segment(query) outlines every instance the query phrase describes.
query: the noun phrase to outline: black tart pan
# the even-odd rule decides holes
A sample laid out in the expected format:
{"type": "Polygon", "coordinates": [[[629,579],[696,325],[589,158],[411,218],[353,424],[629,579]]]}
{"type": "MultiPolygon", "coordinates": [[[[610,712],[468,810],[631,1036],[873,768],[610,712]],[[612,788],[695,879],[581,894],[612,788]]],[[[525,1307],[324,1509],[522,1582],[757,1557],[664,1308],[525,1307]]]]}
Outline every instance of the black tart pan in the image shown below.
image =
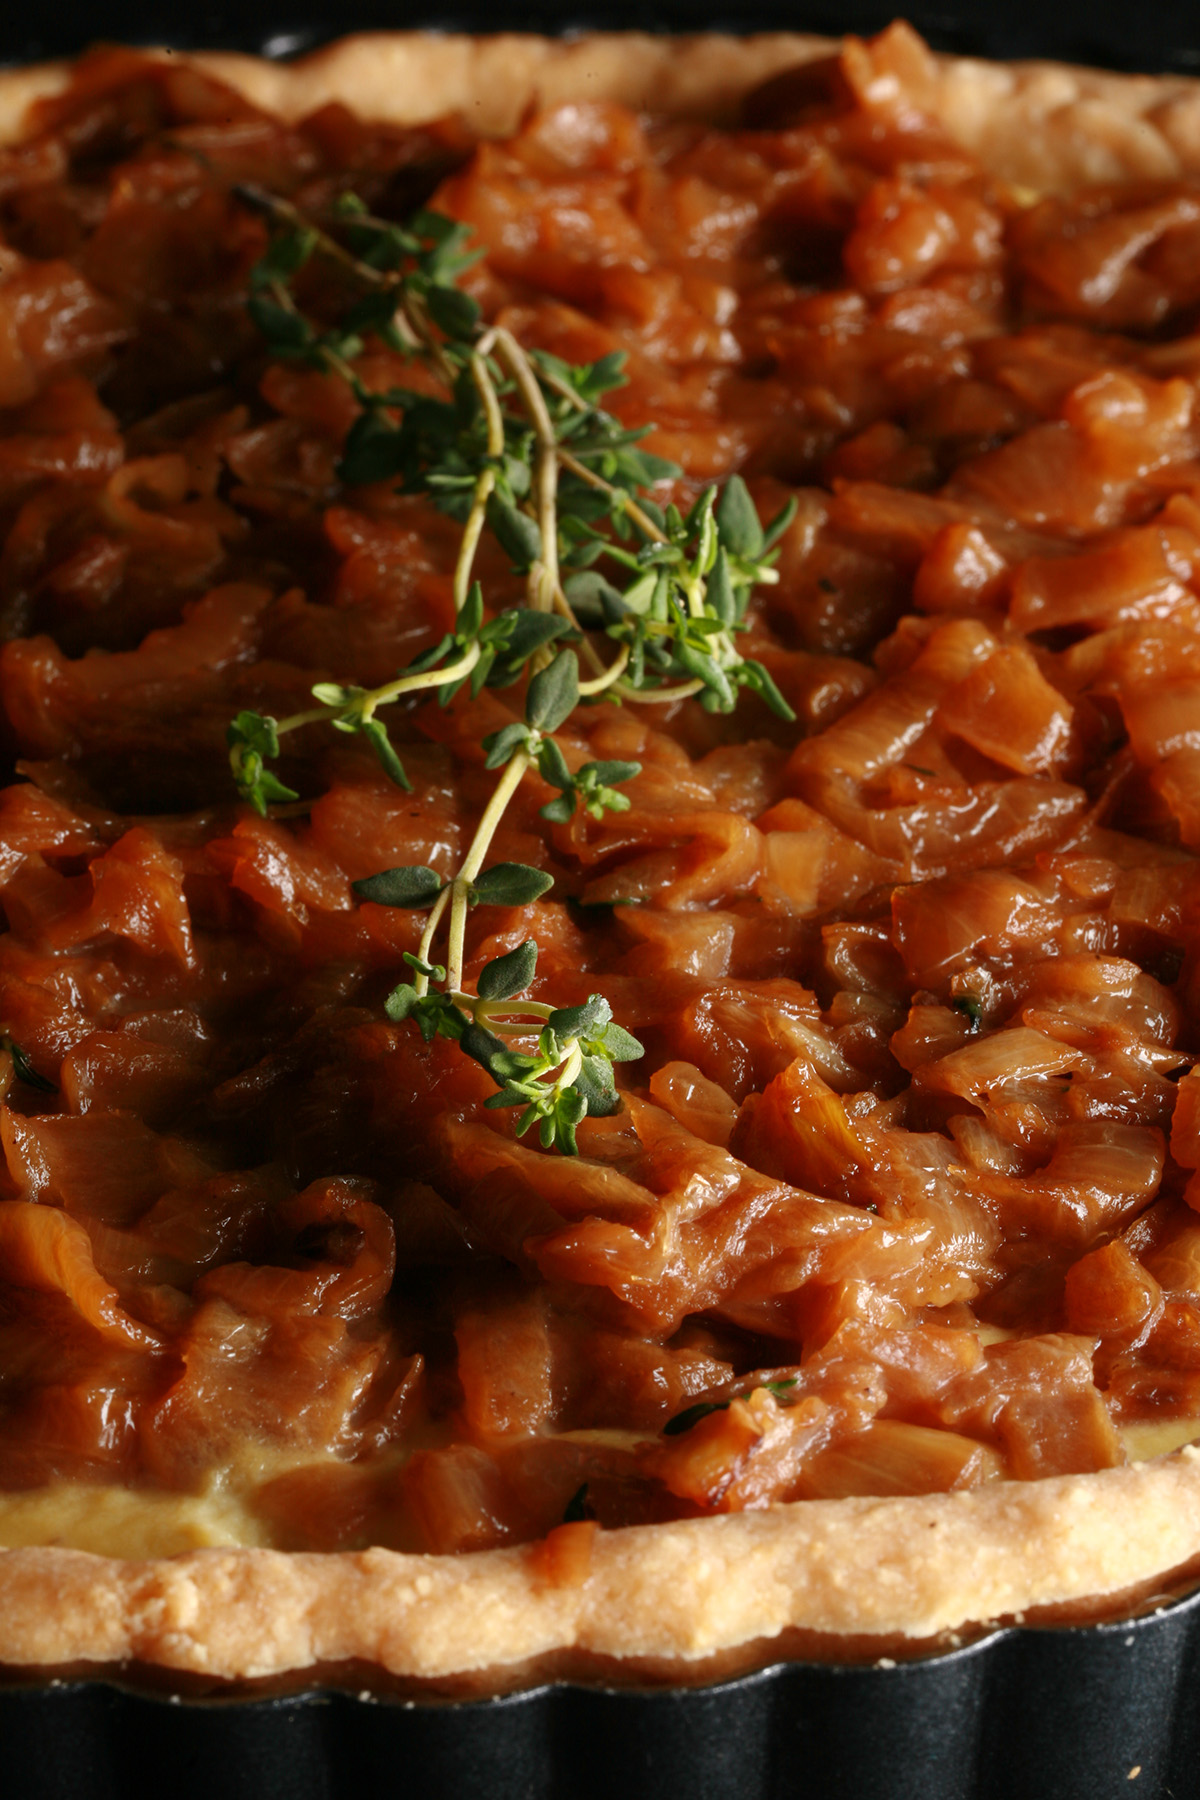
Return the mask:
{"type": "Polygon", "coordinates": [[[793,1662],[701,1689],[637,1689],[549,1685],[491,1700],[432,1704],[326,1690],[269,1699],[182,1699],[108,1680],[0,1690],[0,1793],[10,1800],[364,1800],[365,1795],[400,1800],[1200,1800],[1200,1593],[1134,1619],[1075,1628],[1007,1628],[929,1659],[846,1666],[793,1662]]]}
{"type": "MultiPolygon", "coordinates": [[[[928,1658],[844,1665],[791,1661],[712,1685],[672,1689],[548,1684],[492,1699],[444,1702],[328,1687],[267,1697],[186,1697],[129,1670],[105,1677],[0,1683],[0,1800],[603,1800],[1200,1800],[1200,1591],[1127,1619],[1075,1627],[1005,1627],[928,1658]]],[[[60,5],[0,15],[0,66],[75,54],[95,40],[233,48],[286,58],[358,29],[573,31],[577,29],[878,31],[901,11],[935,48],[996,58],[1051,57],[1118,69],[1200,74],[1200,9],[1195,0],[1159,0],[1143,8],[1096,0],[967,0],[903,5],[891,0],[758,0],[743,12],[720,0],[595,0],[454,0],[410,9],[393,0],[205,0],[185,11],[156,0],[60,0],[60,5]]]]}

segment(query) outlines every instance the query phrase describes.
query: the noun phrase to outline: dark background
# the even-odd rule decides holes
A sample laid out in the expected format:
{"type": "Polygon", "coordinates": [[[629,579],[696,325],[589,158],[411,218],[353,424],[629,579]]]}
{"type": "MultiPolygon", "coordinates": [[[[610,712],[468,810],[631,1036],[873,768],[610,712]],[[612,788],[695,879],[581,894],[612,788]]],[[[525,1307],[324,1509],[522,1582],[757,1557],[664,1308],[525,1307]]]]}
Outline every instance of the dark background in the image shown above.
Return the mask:
{"type": "Polygon", "coordinates": [[[21,62],[75,53],[97,39],[137,43],[169,42],[180,47],[228,47],[289,56],[357,29],[433,26],[449,29],[559,31],[579,28],[720,29],[739,31],[782,28],[828,32],[878,30],[903,12],[937,49],[1001,57],[1049,56],[1119,68],[1200,73],[1200,0],[1017,0],[923,0],[775,0],[577,0],[395,0],[190,0],[69,0],[31,5],[9,0],[0,19],[0,62],[21,62]]]}
{"type": "MultiPolygon", "coordinates": [[[[0,1689],[0,1795],[6,1800],[357,1800],[366,1794],[421,1795],[423,1800],[634,1797],[638,1800],[764,1800],[803,1795],[827,1800],[1095,1800],[1200,1800],[1200,1594],[1177,1607],[1088,1630],[999,1632],[935,1660],[889,1668],[790,1665],[717,1688],[651,1693],[550,1688],[466,1706],[363,1706],[341,1693],[167,1707],[160,1695],[96,1683],[0,1689]]],[[[559,30],[577,28],[877,30],[903,11],[936,48],[999,57],[1047,56],[1120,68],[1200,74],[1200,0],[852,0],[504,0],[39,0],[2,0],[0,64],[70,55],[99,39],[296,54],[356,29],[411,28],[559,30]]]]}

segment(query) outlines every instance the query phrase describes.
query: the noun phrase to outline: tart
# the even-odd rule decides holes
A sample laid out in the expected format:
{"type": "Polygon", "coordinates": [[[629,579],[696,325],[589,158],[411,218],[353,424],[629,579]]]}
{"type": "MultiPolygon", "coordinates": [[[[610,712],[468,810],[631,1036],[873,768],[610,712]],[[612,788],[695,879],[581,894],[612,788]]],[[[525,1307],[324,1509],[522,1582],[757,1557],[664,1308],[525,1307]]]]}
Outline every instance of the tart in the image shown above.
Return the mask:
{"type": "Polygon", "coordinates": [[[902,26],[874,41],[358,38],[296,65],[99,51],[76,66],[9,76],[1,178],[1,699],[14,771],[0,798],[4,1178],[0,1208],[0,1659],[24,1666],[134,1661],[231,1681],[343,1663],[426,1684],[613,1669],[674,1679],[797,1647],[858,1656],[1046,1608],[1084,1617],[1187,1578],[1200,1546],[1200,1076],[1193,1071],[1200,795],[1200,424],[1195,415],[1200,90],[1194,84],[938,59],[902,26]],[[467,633],[462,513],[411,474],[404,419],[447,419],[447,351],[466,331],[536,373],[547,405],[623,355],[625,384],[604,396],[609,508],[561,531],[563,593],[594,610],[472,694],[486,632],[544,590],[546,548],[522,555],[546,458],[525,475],[479,537],[480,617],[467,633]],[[545,1029],[623,1051],[545,1149],[487,1102],[536,1077],[466,1037],[514,970],[545,1029]],[[483,259],[415,292],[416,338],[363,311],[351,346],[343,290],[386,282],[359,239],[436,262],[436,218],[464,224],[483,259]],[[712,517],[712,557],[754,572],[737,615],[713,612],[717,562],[694,556],[695,616],[630,599],[712,517]],[[442,979],[423,920],[466,883],[449,1033],[420,1008],[442,979]],[[588,706],[533,695],[562,658],[598,668],[588,706]],[[499,769],[527,760],[478,867],[470,859],[499,769]],[[641,619],[684,648],[677,696],[641,619]],[[360,702],[398,681],[380,749],[360,702]],[[431,654],[470,664],[439,692],[426,677],[431,654]],[[536,894],[496,886],[495,867],[544,876],[536,894]]]}

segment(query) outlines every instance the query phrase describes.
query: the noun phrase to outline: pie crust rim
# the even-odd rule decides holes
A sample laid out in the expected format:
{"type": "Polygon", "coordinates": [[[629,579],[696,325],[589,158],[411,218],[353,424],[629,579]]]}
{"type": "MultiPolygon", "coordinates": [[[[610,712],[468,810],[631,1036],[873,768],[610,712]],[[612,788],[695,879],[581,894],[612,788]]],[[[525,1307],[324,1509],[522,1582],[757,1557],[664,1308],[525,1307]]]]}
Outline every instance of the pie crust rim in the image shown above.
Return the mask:
{"type": "MultiPolygon", "coordinates": [[[[660,1677],[793,1631],[819,1635],[836,1661],[840,1640],[930,1640],[964,1628],[1150,1588],[1200,1560],[1200,1446],[1146,1463],[1035,1482],[1008,1481],[936,1496],[809,1501],[705,1519],[593,1533],[582,1578],[553,1582],[536,1545],[447,1556],[414,1556],[382,1549],[314,1555],[252,1548],[210,1549],[138,1562],[50,1546],[0,1551],[0,1662],[27,1668],[136,1662],[222,1681],[258,1680],[337,1662],[371,1666],[421,1682],[482,1672],[500,1685],[505,1669],[550,1658],[569,1671],[571,1657],[653,1662],[660,1677]]],[[[836,49],[835,40],[788,33],[671,39],[635,33],[584,35],[574,39],[391,32],[352,36],[288,65],[221,51],[188,57],[269,110],[296,117],[338,99],[370,117],[415,124],[457,110],[487,136],[511,130],[528,104],[605,97],[684,116],[729,118],[742,95],[773,74],[836,49]]],[[[925,108],[999,177],[1050,191],[1096,181],[1200,174],[1200,81],[1174,76],[1124,76],[1048,63],[1008,64],[926,54],[925,108]]],[[[29,104],[67,84],[68,63],[0,71],[0,144],[18,139],[29,104]]]]}

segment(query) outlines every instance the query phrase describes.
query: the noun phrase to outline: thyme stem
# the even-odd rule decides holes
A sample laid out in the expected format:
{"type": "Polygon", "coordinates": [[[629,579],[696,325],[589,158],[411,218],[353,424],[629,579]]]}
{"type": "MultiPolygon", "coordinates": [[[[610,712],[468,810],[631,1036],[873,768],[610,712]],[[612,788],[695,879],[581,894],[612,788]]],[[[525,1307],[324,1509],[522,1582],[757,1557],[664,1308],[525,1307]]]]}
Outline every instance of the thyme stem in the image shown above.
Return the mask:
{"type": "MultiPolygon", "coordinates": [[[[432,947],[438,926],[451,898],[451,887],[447,886],[443,889],[430,910],[419,945],[418,954],[420,961],[429,964],[432,947]]],[[[413,984],[418,995],[423,996],[427,994],[429,985],[428,976],[422,971],[417,971],[413,984]]]]}
{"type": "Polygon", "coordinates": [[[630,651],[628,646],[623,646],[614,662],[600,675],[594,679],[579,682],[579,692],[581,696],[592,697],[619,683],[622,676],[630,660],[630,651]]]}
{"type": "Polygon", "coordinates": [[[625,700],[634,700],[643,704],[670,704],[693,696],[702,690],[704,684],[698,679],[690,682],[669,687],[653,688],[632,688],[622,680],[613,685],[613,692],[625,700]]]}
{"type": "Polygon", "coordinates": [[[528,352],[509,328],[482,320],[479,303],[455,284],[470,261],[469,228],[423,208],[404,227],[373,216],[351,195],[340,212],[349,247],[288,202],[248,185],[234,192],[279,230],[250,275],[249,311],[278,356],[344,379],[361,408],[342,449],[339,472],[349,488],[400,478],[399,492],[424,495],[463,526],[452,568],[455,627],[393,680],[374,688],[320,681],[309,706],[279,721],[247,709],[226,730],[231,766],[241,794],[264,816],[307,806],[271,769],[282,736],[321,721],[366,740],[389,778],[403,790],[412,785],[376,710],[409,695],[435,691],[446,706],[468,679],[471,695],[526,680],[523,713],[483,740],[488,768],[503,770],[451,880],[422,865],[389,869],[354,884],[365,901],[427,909],[412,975],[387,997],[388,1018],[415,1021],[427,1043],[439,1035],[459,1042],[497,1084],[487,1107],[519,1107],[518,1136],[537,1123],[541,1144],[574,1154],[579,1122],[619,1108],[613,1066],[643,1053],[600,994],[560,1009],[520,998],[537,973],[537,945],[531,938],[486,963],[473,996],[462,990],[467,917],[475,904],[522,908],[553,885],[545,871],[517,863],[484,864],[506,810],[532,767],[553,790],[540,815],[553,824],[567,823],[581,806],[595,819],[631,806],[619,787],[641,773],[639,763],[601,758],[573,768],[555,734],[580,702],[604,696],[662,707],[699,694],[709,711],[732,711],[738,686],[754,689],[783,717],[793,716],[764,665],[740,655],[735,642],[754,581],[775,579],[773,547],[791,518],[787,508],[764,530],[741,477],[702,491],[689,506],[650,499],[651,489],[683,471],[636,446],[645,431],[626,428],[600,406],[600,397],[623,382],[620,352],[574,368],[546,352],[528,352]],[[312,255],[330,260],[361,290],[332,326],[302,315],[289,285],[312,255]],[[505,606],[489,619],[474,570],[485,526],[525,578],[525,606],[505,606]],[[442,391],[366,385],[357,368],[370,333],[398,353],[421,360],[442,391]],[[579,622],[615,640],[607,665],[579,622]],[[627,573],[622,592],[595,567],[603,557],[627,573]],[[442,931],[446,932],[445,969],[431,960],[442,931]],[[535,1038],[535,1052],[504,1041],[535,1038]]]}
{"type": "Polygon", "coordinates": [[[456,563],[453,586],[454,601],[456,613],[460,613],[465,605],[471,582],[471,571],[486,518],[487,502],[495,486],[495,475],[493,469],[485,469],[480,475],[475,486],[471,510],[465,525],[456,563]]]}
{"type": "Polygon", "coordinates": [[[510,801],[533,760],[526,750],[518,750],[507,764],[482,816],[463,862],[449,889],[451,910],[447,964],[447,986],[453,990],[461,988],[465,945],[465,929],[470,900],[470,885],[479,873],[492,840],[510,801]]]}
{"type": "Polygon", "coordinates": [[[558,449],[556,433],[538,380],[522,347],[505,327],[495,327],[494,334],[497,353],[513,378],[534,431],[537,445],[535,479],[537,518],[542,540],[541,574],[531,589],[530,604],[543,610],[551,610],[559,590],[557,507],[558,449]]]}
{"type": "MultiPolygon", "coordinates": [[[[562,465],[595,489],[610,496],[615,496],[620,491],[614,485],[579,461],[568,451],[560,447],[559,454],[562,465]]],[[[634,500],[626,496],[624,500],[624,510],[627,517],[634,522],[647,538],[662,545],[668,541],[665,534],[634,500]]]]}
{"type": "Polygon", "coordinates": [[[477,643],[472,643],[456,662],[433,669],[402,677],[366,693],[362,703],[364,716],[369,718],[379,705],[387,704],[407,694],[438,687],[459,679],[470,673],[479,659],[480,651],[477,643]]]}
{"type": "Polygon", "coordinates": [[[498,458],[503,454],[505,441],[503,416],[498,396],[487,368],[484,354],[477,348],[471,355],[469,364],[472,380],[484,408],[487,425],[487,449],[489,457],[498,458]]]}
{"type": "MultiPolygon", "coordinates": [[[[480,659],[479,645],[473,642],[456,662],[398,678],[377,688],[363,691],[356,699],[356,707],[363,718],[370,719],[378,707],[389,703],[407,694],[439,687],[468,675],[480,659]]],[[[329,720],[332,710],[326,705],[290,715],[276,724],[277,735],[281,737],[305,725],[329,720]]]]}
{"type": "Polygon", "coordinates": [[[277,735],[281,737],[302,727],[309,724],[328,721],[330,715],[327,707],[321,706],[296,713],[278,721],[276,725],[277,735]]]}

